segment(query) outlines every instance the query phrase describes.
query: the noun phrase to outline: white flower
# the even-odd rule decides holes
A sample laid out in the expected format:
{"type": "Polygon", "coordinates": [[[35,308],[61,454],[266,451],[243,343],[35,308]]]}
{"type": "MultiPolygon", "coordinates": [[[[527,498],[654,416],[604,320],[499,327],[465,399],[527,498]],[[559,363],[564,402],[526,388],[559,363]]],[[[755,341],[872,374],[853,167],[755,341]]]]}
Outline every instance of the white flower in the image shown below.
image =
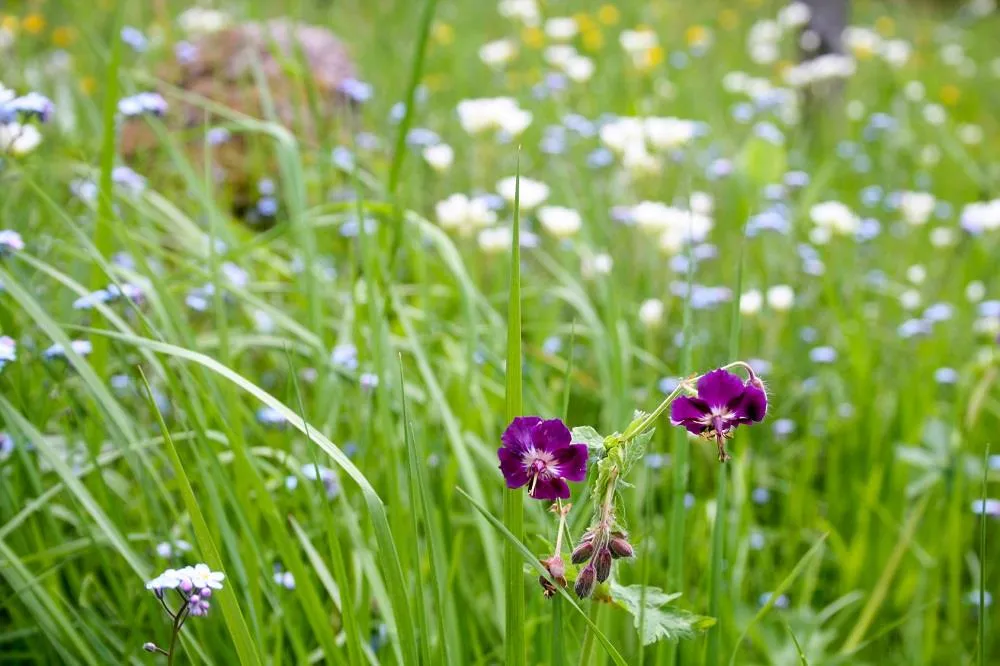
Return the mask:
{"type": "Polygon", "coordinates": [[[152,590],[156,591],[166,589],[175,589],[180,586],[182,580],[186,580],[187,576],[184,570],[168,569],[144,584],[147,590],[152,590]]]}
{"type": "Polygon", "coordinates": [[[650,30],[634,30],[626,29],[619,35],[619,41],[624,50],[634,58],[641,56],[651,49],[658,45],[658,39],[655,33],[650,30]]]}
{"type": "Polygon", "coordinates": [[[935,144],[928,144],[921,149],[919,156],[919,160],[922,165],[930,167],[935,165],[940,161],[941,155],[940,149],[935,144]]]}
{"type": "Polygon", "coordinates": [[[500,14],[506,18],[517,20],[529,27],[537,27],[540,22],[540,15],[536,0],[501,0],[498,7],[500,14]]]}
{"type": "Polygon", "coordinates": [[[542,206],[538,211],[537,216],[542,226],[552,235],[561,238],[573,236],[579,231],[582,225],[582,220],[580,215],[576,210],[559,206],[542,206]]]}
{"type": "Polygon", "coordinates": [[[838,201],[825,201],[812,206],[810,210],[810,218],[817,227],[838,234],[853,234],[859,229],[860,221],[856,214],[846,205],[838,201]]]}
{"type": "Polygon", "coordinates": [[[699,243],[705,240],[708,232],[712,227],[712,220],[705,216],[699,215],[686,211],[679,210],[676,217],[660,236],[660,246],[662,250],[672,254],[678,252],[688,243],[699,243]]]}
{"type": "Polygon", "coordinates": [[[464,130],[470,134],[478,134],[492,130],[502,130],[513,136],[521,134],[530,124],[532,120],[532,114],[525,110],[521,109],[513,99],[505,97],[489,98],[468,99],[460,101],[457,107],[460,122],[464,130]]]}
{"type": "Polygon", "coordinates": [[[183,31],[192,35],[201,35],[213,33],[222,30],[230,24],[230,16],[222,11],[197,7],[191,7],[178,16],[178,22],[183,31]]]}
{"type": "Polygon", "coordinates": [[[739,308],[742,315],[753,315],[759,312],[763,304],[763,297],[760,291],[756,290],[751,290],[741,294],[739,302],[739,308]]]}
{"type": "Polygon", "coordinates": [[[565,69],[570,60],[579,55],[573,46],[565,44],[555,44],[547,47],[543,53],[543,57],[548,64],[565,69]]]}
{"type": "Polygon", "coordinates": [[[511,61],[517,55],[517,46],[512,40],[506,39],[501,39],[484,44],[479,50],[479,57],[488,66],[495,69],[500,69],[511,61]]]}
{"type": "MultiPolygon", "coordinates": [[[[549,196],[550,189],[545,183],[528,178],[521,177],[519,187],[519,206],[522,211],[529,211],[534,209],[544,202],[549,196]]],[[[517,182],[515,177],[508,177],[498,182],[496,186],[497,192],[505,199],[513,205],[515,197],[517,182]]]]}
{"type": "Polygon", "coordinates": [[[752,43],[750,49],[750,56],[752,61],[759,65],[767,65],[772,64],[778,60],[779,54],[779,50],[776,44],[771,42],[760,42],[758,43],[752,43]]]}
{"type": "Polygon", "coordinates": [[[934,195],[926,192],[920,192],[906,191],[901,193],[899,203],[899,208],[904,220],[912,225],[923,225],[928,221],[935,208],[936,202],[934,195]]]}
{"type": "Polygon", "coordinates": [[[700,191],[694,191],[689,198],[689,206],[692,212],[701,215],[711,215],[714,208],[714,200],[711,194],[700,191]]]}
{"type": "Polygon", "coordinates": [[[747,84],[751,77],[747,73],[740,71],[730,71],[723,76],[722,83],[723,89],[727,92],[734,94],[744,93],[747,89],[747,84]]]}
{"type": "Polygon", "coordinates": [[[225,578],[224,573],[212,571],[205,563],[200,563],[192,567],[186,567],[188,578],[195,589],[211,588],[217,590],[223,587],[222,582],[225,578]]]}
{"type": "Polygon", "coordinates": [[[907,310],[913,310],[919,307],[922,299],[920,293],[914,289],[908,289],[901,294],[899,299],[902,307],[907,310]]]}
{"type": "Polygon", "coordinates": [[[846,47],[860,57],[871,56],[879,51],[882,40],[878,33],[869,28],[853,26],[848,26],[843,33],[843,40],[846,47]]]}
{"type": "Polygon", "coordinates": [[[774,310],[779,311],[786,311],[790,309],[794,302],[794,291],[792,287],[788,285],[778,285],[770,287],[767,291],[766,298],[769,307],[774,310]]]}
{"type": "Polygon", "coordinates": [[[803,2],[795,1],[779,10],[777,17],[778,23],[785,28],[794,28],[804,26],[809,22],[811,14],[810,8],[803,2]]]}
{"type": "Polygon", "coordinates": [[[830,80],[848,78],[856,72],[856,64],[852,57],[838,54],[826,54],[785,69],[784,80],[787,85],[798,88],[805,87],[830,80]]]}
{"type": "Polygon", "coordinates": [[[0,367],[1,369],[5,364],[16,361],[16,351],[17,345],[15,340],[9,336],[0,336],[0,367]]]}
{"type": "Polygon", "coordinates": [[[926,270],[924,266],[917,264],[909,266],[906,274],[909,281],[915,285],[919,285],[923,284],[926,278],[926,270]]]}
{"type": "Polygon", "coordinates": [[[958,136],[960,141],[967,145],[978,145],[983,141],[984,133],[981,126],[974,124],[961,124],[958,129],[958,136]]]}
{"type": "Polygon", "coordinates": [[[423,158],[431,168],[438,172],[442,172],[446,171],[452,166],[454,159],[454,151],[449,144],[440,143],[435,145],[425,147],[422,153],[423,158]]]}
{"type": "Polygon", "coordinates": [[[662,165],[660,157],[651,153],[647,150],[645,142],[640,142],[642,141],[626,146],[622,158],[622,164],[624,168],[632,174],[639,175],[655,174],[660,172],[662,165]]]}
{"type": "Polygon", "coordinates": [[[907,83],[904,87],[904,94],[907,99],[912,102],[918,102],[923,100],[925,95],[925,86],[921,81],[913,80],[907,83]]]}
{"type": "Polygon", "coordinates": [[[18,232],[11,230],[0,230],[0,253],[23,250],[25,246],[24,242],[21,236],[18,232]]]}
{"type": "Polygon", "coordinates": [[[922,113],[925,121],[929,124],[935,126],[940,126],[946,121],[947,115],[943,107],[935,103],[931,103],[924,106],[922,113]]]}
{"type": "Polygon", "coordinates": [[[592,279],[600,275],[606,275],[610,274],[613,268],[613,258],[608,254],[603,252],[595,255],[585,254],[581,260],[581,274],[586,279],[592,279]]]}
{"type": "Polygon", "coordinates": [[[977,303],[985,297],[986,291],[985,286],[982,282],[977,280],[968,283],[965,290],[966,299],[971,303],[977,303]]]}
{"type": "Polygon", "coordinates": [[[644,147],[645,135],[642,119],[631,117],[620,117],[601,126],[599,133],[602,143],[612,151],[623,154],[629,147],[639,145],[644,147]]]}
{"type": "Polygon", "coordinates": [[[0,52],[3,52],[10,48],[14,41],[14,34],[5,27],[0,25],[0,52]]]}
{"type": "Polygon", "coordinates": [[[592,76],[595,70],[594,62],[590,58],[580,55],[576,55],[566,62],[563,68],[566,75],[574,82],[581,83],[588,81],[592,76]]]}
{"type": "MultiPolygon", "coordinates": [[[[513,228],[504,226],[485,229],[481,231],[478,237],[478,241],[480,248],[485,252],[492,254],[511,250],[513,239],[513,228]]],[[[538,244],[538,238],[533,234],[522,230],[520,233],[520,243],[521,247],[536,247],[538,244]]]]}
{"type": "Polygon", "coordinates": [[[893,40],[889,40],[883,43],[880,52],[883,59],[891,66],[897,69],[902,68],[909,60],[912,51],[912,47],[908,42],[898,39],[893,40]]]}
{"type": "Polygon", "coordinates": [[[980,233],[1000,228],[1000,198],[988,201],[968,203],[963,209],[961,215],[961,226],[971,233],[980,233]]]}
{"type": "Polygon", "coordinates": [[[31,152],[36,149],[41,142],[42,136],[35,125],[13,122],[0,125],[0,154],[7,153],[14,155],[23,155],[31,152]]]}
{"type": "Polygon", "coordinates": [[[549,38],[558,41],[566,41],[571,39],[576,36],[578,29],[576,21],[571,17],[554,17],[547,20],[544,27],[545,33],[549,38]]]}
{"type": "Polygon", "coordinates": [[[930,242],[935,247],[942,248],[954,245],[956,240],[956,235],[954,229],[950,227],[935,227],[930,234],[930,242]]]}
{"type": "Polygon", "coordinates": [[[647,299],[641,303],[638,314],[640,322],[646,327],[651,328],[658,326],[661,322],[664,314],[664,305],[662,301],[658,299],[647,299]]]}
{"type": "Polygon", "coordinates": [[[950,43],[943,46],[940,53],[942,60],[948,65],[958,67],[966,58],[962,45],[957,43],[950,43]]]}
{"type": "Polygon", "coordinates": [[[469,234],[477,229],[491,225],[496,222],[496,213],[489,208],[485,200],[480,197],[472,198],[460,193],[456,193],[437,203],[435,208],[438,221],[442,228],[458,231],[463,234],[469,234]]]}
{"type": "Polygon", "coordinates": [[[783,32],[782,25],[775,21],[771,20],[759,20],[752,25],[747,36],[748,43],[752,44],[767,43],[775,43],[780,40],[783,32]]]}
{"type": "Polygon", "coordinates": [[[645,119],[644,126],[646,136],[651,145],[662,150],[667,150],[679,147],[689,142],[697,135],[697,125],[694,121],[668,117],[662,118],[652,117],[645,119]]]}

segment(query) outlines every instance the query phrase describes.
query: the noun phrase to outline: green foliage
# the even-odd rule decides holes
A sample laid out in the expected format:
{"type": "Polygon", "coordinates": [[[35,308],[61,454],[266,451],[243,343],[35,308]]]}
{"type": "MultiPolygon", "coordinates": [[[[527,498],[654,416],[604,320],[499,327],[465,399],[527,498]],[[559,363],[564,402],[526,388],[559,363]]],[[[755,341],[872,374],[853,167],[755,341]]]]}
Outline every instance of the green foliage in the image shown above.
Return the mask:
{"type": "Polygon", "coordinates": [[[623,586],[614,582],[610,585],[612,601],[633,616],[635,628],[638,632],[643,645],[649,645],[660,640],[677,641],[683,639],[691,639],[708,630],[716,621],[712,618],[699,616],[673,606],[665,605],[680,597],[680,593],[668,594],[656,587],[637,585],[623,586]]]}

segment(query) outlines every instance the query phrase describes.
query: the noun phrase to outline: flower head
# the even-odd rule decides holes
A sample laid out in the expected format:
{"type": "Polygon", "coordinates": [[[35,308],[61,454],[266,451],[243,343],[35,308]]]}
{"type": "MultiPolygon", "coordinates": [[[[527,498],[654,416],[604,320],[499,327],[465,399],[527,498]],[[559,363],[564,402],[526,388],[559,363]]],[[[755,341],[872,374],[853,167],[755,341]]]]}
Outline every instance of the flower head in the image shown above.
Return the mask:
{"type": "Polygon", "coordinates": [[[730,459],[723,443],[737,426],[762,421],[767,411],[767,397],[760,380],[754,374],[745,382],[738,376],[724,369],[717,369],[702,376],[697,383],[697,396],[681,396],[671,404],[671,420],[674,425],[682,425],[691,433],[717,440],[720,462],[730,459]]]}
{"type": "Polygon", "coordinates": [[[508,487],[514,489],[529,485],[529,495],[536,499],[549,500],[570,498],[570,491],[566,481],[580,482],[585,479],[588,454],[586,444],[572,444],[572,436],[565,424],[559,419],[543,420],[538,417],[519,417],[514,419],[502,435],[503,446],[497,450],[500,466],[508,487]]]}

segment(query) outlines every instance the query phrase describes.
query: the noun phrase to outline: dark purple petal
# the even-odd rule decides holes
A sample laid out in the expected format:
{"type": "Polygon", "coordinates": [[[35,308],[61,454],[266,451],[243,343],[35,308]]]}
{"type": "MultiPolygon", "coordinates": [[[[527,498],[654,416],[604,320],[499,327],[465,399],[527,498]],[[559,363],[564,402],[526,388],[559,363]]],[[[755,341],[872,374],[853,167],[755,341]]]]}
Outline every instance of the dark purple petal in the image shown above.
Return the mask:
{"type": "Polygon", "coordinates": [[[556,477],[543,478],[539,476],[536,481],[530,496],[535,499],[545,500],[566,499],[570,498],[570,490],[567,484],[563,479],[556,477]]]}
{"type": "Polygon", "coordinates": [[[543,451],[547,451],[554,454],[559,450],[571,444],[572,438],[570,431],[562,421],[558,419],[544,420],[532,431],[532,445],[538,450],[543,451]]]}
{"type": "Polygon", "coordinates": [[[743,381],[739,376],[722,369],[718,369],[704,375],[697,383],[698,397],[710,407],[725,407],[733,400],[741,396],[745,388],[743,381]]]}
{"type": "Polygon", "coordinates": [[[581,482],[585,480],[587,470],[588,452],[587,446],[583,444],[574,444],[562,448],[555,452],[554,459],[559,467],[559,473],[564,479],[574,482],[581,482]]]}
{"type": "Polygon", "coordinates": [[[523,459],[522,455],[510,448],[502,447],[498,449],[498,457],[500,461],[500,468],[503,474],[508,488],[514,489],[522,487],[527,484],[530,478],[523,459]]]}
{"type": "Polygon", "coordinates": [[[700,399],[686,396],[682,396],[675,399],[671,404],[671,420],[674,425],[682,425],[695,434],[699,434],[705,430],[707,426],[698,422],[698,420],[709,413],[708,406],[700,399]]]}
{"type": "Polygon", "coordinates": [[[501,438],[503,445],[518,454],[522,454],[534,446],[532,438],[532,430],[542,422],[540,417],[518,417],[513,420],[504,432],[501,438]]]}
{"type": "Polygon", "coordinates": [[[733,411],[736,418],[742,423],[759,422],[763,420],[767,410],[767,398],[763,389],[751,383],[746,385],[744,393],[733,407],[733,411]]]}

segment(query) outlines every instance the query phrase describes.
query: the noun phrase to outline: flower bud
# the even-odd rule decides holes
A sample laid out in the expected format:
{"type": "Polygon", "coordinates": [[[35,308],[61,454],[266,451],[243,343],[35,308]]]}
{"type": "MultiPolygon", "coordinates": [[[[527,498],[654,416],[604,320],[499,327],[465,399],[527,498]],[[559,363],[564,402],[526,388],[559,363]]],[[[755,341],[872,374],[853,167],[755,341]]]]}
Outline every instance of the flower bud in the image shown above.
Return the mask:
{"type": "Polygon", "coordinates": [[[182,591],[186,593],[191,591],[193,587],[191,581],[185,578],[180,581],[179,587],[182,591]]]}
{"type": "Polygon", "coordinates": [[[630,558],[634,556],[634,547],[629,543],[624,535],[620,536],[613,536],[609,543],[609,549],[613,558],[615,559],[624,558],[630,558]]]}
{"type": "Polygon", "coordinates": [[[596,580],[596,572],[593,565],[588,565],[579,572],[574,588],[578,597],[582,599],[588,597],[593,591],[596,580]]]}
{"type": "Polygon", "coordinates": [[[609,549],[606,547],[598,551],[593,561],[593,565],[595,569],[597,581],[602,582],[606,581],[610,575],[612,562],[612,555],[609,549]]]}
{"type": "Polygon", "coordinates": [[[192,594],[189,598],[189,602],[192,604],[197,604],[200,602],[200,598],[198,594],[192,594]]]}
{"type": "Polygon", "coordinates": [[[571,557],[571,561],[575,564],[580,564],[590,559],[594,551],[593,541],[584,539],[573,551],[571,557]]]}
{"type": "Polygon", "coordinates": [[[147,642],[143,644],[143,650],[152,653],[157,652],[159,648],[155,644],[151,642],[147,642]]]}
{"type": "Polygon", "coordinates": [[[558,582],[562,580],[565,585],[565,564],[560,555],[555,555],[550,558],[541,561],[551,576],[558,582]]]}
{"type": "Polygon", "coordinates": [[[212,591],[211,588],[205,587],[199,591],[200,598],[208,598],[212,595],[212,591]]]}

